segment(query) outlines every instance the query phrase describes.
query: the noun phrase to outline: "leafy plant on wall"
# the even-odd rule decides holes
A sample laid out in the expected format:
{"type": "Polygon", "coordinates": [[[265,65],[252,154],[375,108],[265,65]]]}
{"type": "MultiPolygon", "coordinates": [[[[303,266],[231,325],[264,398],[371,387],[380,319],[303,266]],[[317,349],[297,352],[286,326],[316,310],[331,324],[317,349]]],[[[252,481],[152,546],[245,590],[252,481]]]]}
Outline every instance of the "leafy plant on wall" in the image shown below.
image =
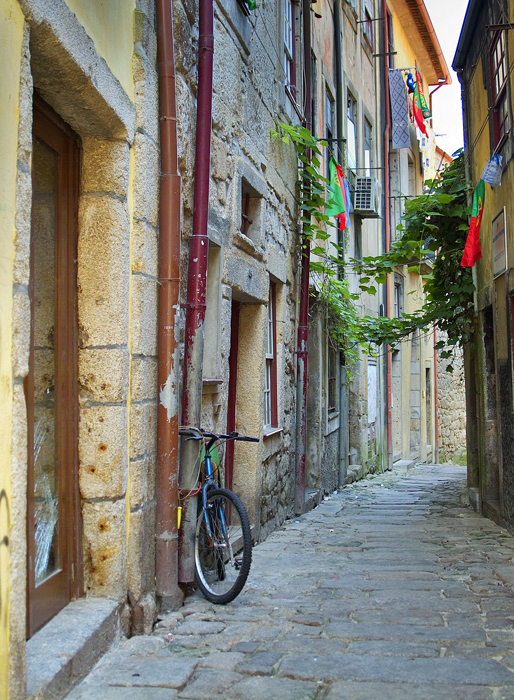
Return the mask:
{"type": "MultiPolygon", "coordinates": [[[[439,178],[426,182],[424,194],[406,200],[403,222],[398,228],[403,232],[401,238],[392,245],[389,253],[385,255],[366,257],[361,261],[353,261],[360,274],[360,289],[376,295],[377,286],[386,281],[386,276],[402,265],[408,265],[408,271],[420,274],[424,284],[424,300],[422,305],[415,313],[405,314],[400,318],[362,318],[363,330],[369,340],[379,345],[385,344],[394,345],[407,337],[416,329],[429,329],[435,323],[438,329],[447,334],[447,341],[440,340],[436,346],[443,358],[451,358],[455,347],[472,343],[474,336],[474,311],[473,294],[475,289],[470,268],[460,265],[468,230],[470,209],[466,202],[470,188],[465,176],[464,155],[461,151],[453,162],[442,171],[439,178]],[[428,261],[432,270],[423,275],[424,264],[428,261]]],[[[446,368],[453,372],[451,360],[446,368]]]]}
{"type": "Polygon", "coordinates": [[[311,245],[311,252],[316,258],[310,260],[311,288],[315,303],[320,307],[321,314],[326,316],[328,332],[333,343],[343,354],[349,376],[359,357],[359,344],[369,345],[362,335],[358,311],[354,303],[359,297],[351,292],[347,281],[344,277],[344,264],[342,259],[340,246],[329,240],[331,237],[330,228],[334,227],[333,220],[326,214],[327,206],[326,193],[329,180],[320,173],[323,151],[328,146],[326,141],[316,139],[309,130],[299,125],[276,123],[276,129],[271,131],[271,136],[280,140],[286,144],[295,143],[297,150],[299,179],[297,184],[303,236],[306,245],[311,245]]]}
{"type": "Polygon", "coordinates": [[[406,200],[403,221],[398,228],[403,233],[386,254],[343,262],[341,248],[330,240],[330,227],[335,226],[327,214],[326,192],[328,181],[320,172],[322,153],[327,143],[314,137],[309,130],[301,126],[277,123],[271,135],[287,144],[296,143],[299,164],[298,201],[302,214],[303,234],[316,258],[310,263],[317,301],[326,306],[330,336],[343,353],[348,364],[355,364],[361,346],[371,355],[378,346],[395,346],[418,329],[429,330],[435,324],[447,337],[446,341],[440,340],[436,346],[443,358],[449,359],[448,370],[453,371],[451,359],[455,347],[472,343],[474,335],[474,313],[473,294],[475,290],[470,269],[460,265],[469,225],[470,208],[467,203],[470,186],[465,177],[464,156],[462,151],[434,180],[426,182],[424,194],[406,200]],[[349,267],[360,274],[360,290],[376,296],[379,287],[395,269],[406,265],[409,272],[417,272],[423,281],[423,302],[415,312],[392,318],[367,316],[360,318],[354,302],[360,297],[351,293],[345,275],[349,267]]]}

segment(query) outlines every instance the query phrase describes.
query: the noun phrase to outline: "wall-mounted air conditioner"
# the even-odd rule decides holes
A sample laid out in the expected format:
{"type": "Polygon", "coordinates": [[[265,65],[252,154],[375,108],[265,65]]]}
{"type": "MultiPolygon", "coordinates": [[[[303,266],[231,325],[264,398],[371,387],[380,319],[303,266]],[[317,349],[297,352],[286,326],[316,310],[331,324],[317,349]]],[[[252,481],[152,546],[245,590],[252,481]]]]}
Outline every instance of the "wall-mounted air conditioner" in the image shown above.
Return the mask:
{"type": "Polygon", "coordinates": [[[362,217],[375,218],[380,218],[380,207],[379,184],[375,178],[370,176],[362,177],[358,176],[355,180],[354,203],[354,213],[362,217]]]}

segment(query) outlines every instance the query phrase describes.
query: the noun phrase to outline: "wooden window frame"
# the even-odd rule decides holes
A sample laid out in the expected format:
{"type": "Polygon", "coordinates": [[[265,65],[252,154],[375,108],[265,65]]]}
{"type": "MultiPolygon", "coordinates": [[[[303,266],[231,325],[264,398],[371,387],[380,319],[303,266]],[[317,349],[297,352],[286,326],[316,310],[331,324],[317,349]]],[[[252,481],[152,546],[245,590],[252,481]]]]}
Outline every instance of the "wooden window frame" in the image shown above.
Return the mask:
{"type": "Polygon", "coordinates": [[[327,348],[327,412],[329,420],[339,413],[338,379],[338,355],[337,351],[332,345],[330,337],[328,337],[327,348]]]}
{"type": "Polygon", "coordinates": [[[283,10],[282,21],[283,51],[283,60],[284,80],[286,92],[291,99],[296,103],[296,59],[295,36],[295,5],[293,0],[283,0],[284,4],[283,10]]]}
{"type": "Polygon", "coordinates": [[[507,52],[507,39],[505,31],[498,31],[495,35],[489,52],[490,62],[491,96],[492,116],[493,138],[493,147],[495,151],[499,149],[507,139],[511,127],[510,120],[511,122],[508,91],[508,80],[509,70],[507,52]]]}
{"type": "MultiPolygon", "coordinates": [[[[57,154],[57,220],[55,317],[59,325],[55,345],[55,384],[57,388],[55,405],[56,427],[56,456],[59,472],[59,569],[39,585],[35,585],[34,449],[35,388],[34,375],[34,279],[31,271],[29,286],[31,310],[29,373],[25,380],[27,411],[28,457],[27,500],[27,610],[26,625],[28,638],[47,622],[69,602],[85,594],[83,586],[81,507],[78,477],[78,378],[77,289],[76,263],[77,259],[77,230],[79,163],[80,150],[78,138],[53,110],[35,94],[34,99],[33,138],[38,138],[57,154]]],[[[31,270],[34,269],[34,250],[31,244],[31,270]]]]}
{"type": "Polygon", "coordinates": [[[367,1],[369,0],[364,0],[364,12],[363,31],[363,35],[370,49],[373,50],[374,44],[373,28],[372,5],[367,1]]]}
{"type": "Polygon", "coordinates": [[[276,283],[271,282],[269,291],[268,314],[267,322],[266,345],[265,378],[264,403],[264,434],[275,431],[278,427],[277,374],[277,345],[276,322],[276,283]]]}

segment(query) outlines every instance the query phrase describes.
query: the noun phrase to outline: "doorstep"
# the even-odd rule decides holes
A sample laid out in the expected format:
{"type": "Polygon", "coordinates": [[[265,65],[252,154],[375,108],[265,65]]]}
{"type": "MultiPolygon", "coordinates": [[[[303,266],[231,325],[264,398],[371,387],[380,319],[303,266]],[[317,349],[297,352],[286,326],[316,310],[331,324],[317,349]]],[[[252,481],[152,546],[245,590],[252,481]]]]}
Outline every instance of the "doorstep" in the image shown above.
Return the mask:
{"type": "Polygon", "coordinates": [[[304,514],[314,509],[321,502],[322,498],[322,493],[320,490],[312,489],[306,489],[305,494],[305,499],[304,514]]]}
{"type": "Polygon", "coordinates": [[[399,460],[393,463],[393,469],[403,471],[407,471],[413,468],[419,461],[415,459],[407,459],[403,460],[399,460]]]}
{"type": "Polygon", "coordinates": [[[33,700],[60,700],[82,679],[88,674],[100,658],[121,636],[121,629],[118,602],[109,599],[95,598],[82,598],[69,604],[27,641],[26,648],[27,683],[27,697],[33,700]]]}

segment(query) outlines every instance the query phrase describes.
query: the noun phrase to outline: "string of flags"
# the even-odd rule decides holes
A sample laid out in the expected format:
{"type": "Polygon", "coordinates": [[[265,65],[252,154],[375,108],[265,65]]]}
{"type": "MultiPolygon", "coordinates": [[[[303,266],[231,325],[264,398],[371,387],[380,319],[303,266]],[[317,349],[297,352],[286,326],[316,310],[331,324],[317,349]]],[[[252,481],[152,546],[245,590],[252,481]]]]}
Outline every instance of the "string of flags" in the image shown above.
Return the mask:
{"type": "Polygon", "coordinates": [[[470,225],[463,254],[460,265],[464,267],[473,267],[476,262],[482,258],[482,254],[480,242],[480,229],[482,220],[485,196],[485,182],[493,188],[500,186],[503,167],[503,157],[499,154],[494,154],[487,163],[481,177],[474,190],[470,225]]]}

